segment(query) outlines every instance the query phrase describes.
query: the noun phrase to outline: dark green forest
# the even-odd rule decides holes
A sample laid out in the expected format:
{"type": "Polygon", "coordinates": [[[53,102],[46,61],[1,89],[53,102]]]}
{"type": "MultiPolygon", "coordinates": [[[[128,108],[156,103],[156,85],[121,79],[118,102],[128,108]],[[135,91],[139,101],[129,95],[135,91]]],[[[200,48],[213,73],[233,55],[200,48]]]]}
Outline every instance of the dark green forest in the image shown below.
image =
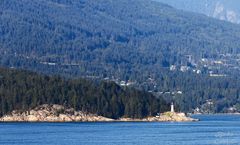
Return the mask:
{"type": "Polygon", "coordinates": [[[42,104],[58,104],[84,111],[113,118],[126,117],[140,118],[148,116],[155,115],[159,112],[169,111],[169,105],[173,99],[177,106],[177,110],[187,112],[191,112],[193,108],[199,107],[207,101],[205,100],[212,100],[214,103],[213,107],[211,111],[216,112],[227,112],[229,107],[236,106],[240,106],[240,80],[228,78],[212,78],[205,76],[196,76],[189,74],[187,78],[178,73],[165,76],[157,76],[163,81],[159,82],[161,85],[162,92],[172,92],[177,88],[183,92],[183,94],[166,94],[157,95],[156,92],[149,93],[135,89],[131,87],[121,87],[113,82],[93,81],[82,79],[68,79],[57,76],[51,76],[41,75],[27,71],[0,68],[0,102],[1,106],[0,111],[1,115],[8,113],[15,109],[22,110],[30,109],[42,104]]]}
{"type": "Polygon", "coordinates": [[[157,113],[166,111],[169,109],[165,101],[161,97],[157,98],[150,94],[145,92],[127,88],[122,88],[114,83],[108,82],[93,82],[88,80],[82,79],[71,80],[53,76],[40,75],[32,72],[9,69],[0,68],[0,116],[8,113],[14,110],[27,110],[43,104],[59,104],[89,113],[95,113],[103,116],[117,119],[118,118],[123,117],[140,118],[148,116],[156,115],[157,113]]]}
{"type": "Polygon", "coordinates": [[[198,75],[190,73],[184,74],[186,73],[169,73],[166,75],[160,75],[156,76],[160,80],[158,83],[160,87],[159,87],[162,92],[173,92],[177,90],[181,90],[183,94],[171,94],[159,95],[171,101],[175,100],[176,104],[178,104],[181,111],[187,112],[191,112],[195,108],[200,107],[208,101],[206,100],[211,100],[213,103],[211,110],[212,113],[226,113],[229,111],[228,109],[234,106],[237,108],[237,111],[240,111],[240,82],[239,78],[235,77],[210,77],[206,75],[198,75]]]}

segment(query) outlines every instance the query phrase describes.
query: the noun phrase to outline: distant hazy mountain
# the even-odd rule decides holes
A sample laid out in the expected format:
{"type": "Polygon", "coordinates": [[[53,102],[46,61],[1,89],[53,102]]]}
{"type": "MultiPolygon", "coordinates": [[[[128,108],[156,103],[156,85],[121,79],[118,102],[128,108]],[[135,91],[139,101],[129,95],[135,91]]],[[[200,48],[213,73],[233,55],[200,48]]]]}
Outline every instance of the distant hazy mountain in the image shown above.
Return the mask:
{"type": "Polygon", "coordinates": [[[240,1],[238,0],[155,0],[158,1],[163,2],[179,9],[195,12],[204,14],[208,16],[216,18],[222,20],[229,21],[233,23],[240,23],[240,1]]]}

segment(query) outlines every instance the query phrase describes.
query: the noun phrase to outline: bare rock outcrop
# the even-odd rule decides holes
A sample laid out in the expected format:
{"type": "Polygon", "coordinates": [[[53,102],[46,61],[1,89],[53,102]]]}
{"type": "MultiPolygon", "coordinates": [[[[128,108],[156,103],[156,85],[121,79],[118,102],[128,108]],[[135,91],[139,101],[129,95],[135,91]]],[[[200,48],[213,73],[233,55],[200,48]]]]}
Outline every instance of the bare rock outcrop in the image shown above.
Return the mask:
{"type": "Polygon", "coordinates": [[[153,117],[149,117],[141,119],[124,118],[120,118],[119,121],[126,122],[132,121],[139,122],[189,122],[200,121],[197,119],[191,118],[186,116],[184,113],[170,112],[166,112],[164,113],[163,113],[159,116],[153,117]]]}
{"type": "Polygon", "coordinates": [[[101,116],[100,116],[93,114],[85,113],[81,111],[76,111],[72,108],[65,108],[64,106],[58,105],[49,105],[46,104],[39,106],[29,111],[21,112],[17,111],[13,111],[11,114],[3,116],[0,120],[2,122],[90,122],[105,121],[115,121],[112,119],[108,118],[101,116]]]}
{"type": "Polygon", "coordinates": [[[159,120],[166,122],[170,122],[168,121],[173,122],[189,122],[198,121],[198,119],[191,118],[186,116],[184,113],[170,112],[166,112],[162,114],[158,117],[158,121],[159,120]]]}

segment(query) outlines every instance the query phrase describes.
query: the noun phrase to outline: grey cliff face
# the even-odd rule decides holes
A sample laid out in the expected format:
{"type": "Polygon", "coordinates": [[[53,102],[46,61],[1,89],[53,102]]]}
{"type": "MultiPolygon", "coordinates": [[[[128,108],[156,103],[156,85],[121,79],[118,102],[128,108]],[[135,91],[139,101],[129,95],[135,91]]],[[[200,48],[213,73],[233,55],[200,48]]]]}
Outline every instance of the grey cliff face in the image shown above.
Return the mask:
{"type": "Polygon", "coordinates": [[[240,6],[240,1],[238,0],[155,0],[157,1],[165,3],[182,10],[199,13],[218,19],[235,23],[239,24],[240,22],[240,9],[239,4],[240,6]]]}

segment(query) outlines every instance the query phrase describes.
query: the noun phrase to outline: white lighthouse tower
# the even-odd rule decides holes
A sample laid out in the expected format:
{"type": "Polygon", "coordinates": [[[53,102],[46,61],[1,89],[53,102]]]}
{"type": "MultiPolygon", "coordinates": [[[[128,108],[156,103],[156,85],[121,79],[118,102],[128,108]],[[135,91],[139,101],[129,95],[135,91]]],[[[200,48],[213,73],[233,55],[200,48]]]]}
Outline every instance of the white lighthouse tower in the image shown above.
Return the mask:
{"type": "Polygon", "coordinates": [[[174,113],[175,112],[174,107],[173,101],[171,104],[171,112],[174,113]]]}

